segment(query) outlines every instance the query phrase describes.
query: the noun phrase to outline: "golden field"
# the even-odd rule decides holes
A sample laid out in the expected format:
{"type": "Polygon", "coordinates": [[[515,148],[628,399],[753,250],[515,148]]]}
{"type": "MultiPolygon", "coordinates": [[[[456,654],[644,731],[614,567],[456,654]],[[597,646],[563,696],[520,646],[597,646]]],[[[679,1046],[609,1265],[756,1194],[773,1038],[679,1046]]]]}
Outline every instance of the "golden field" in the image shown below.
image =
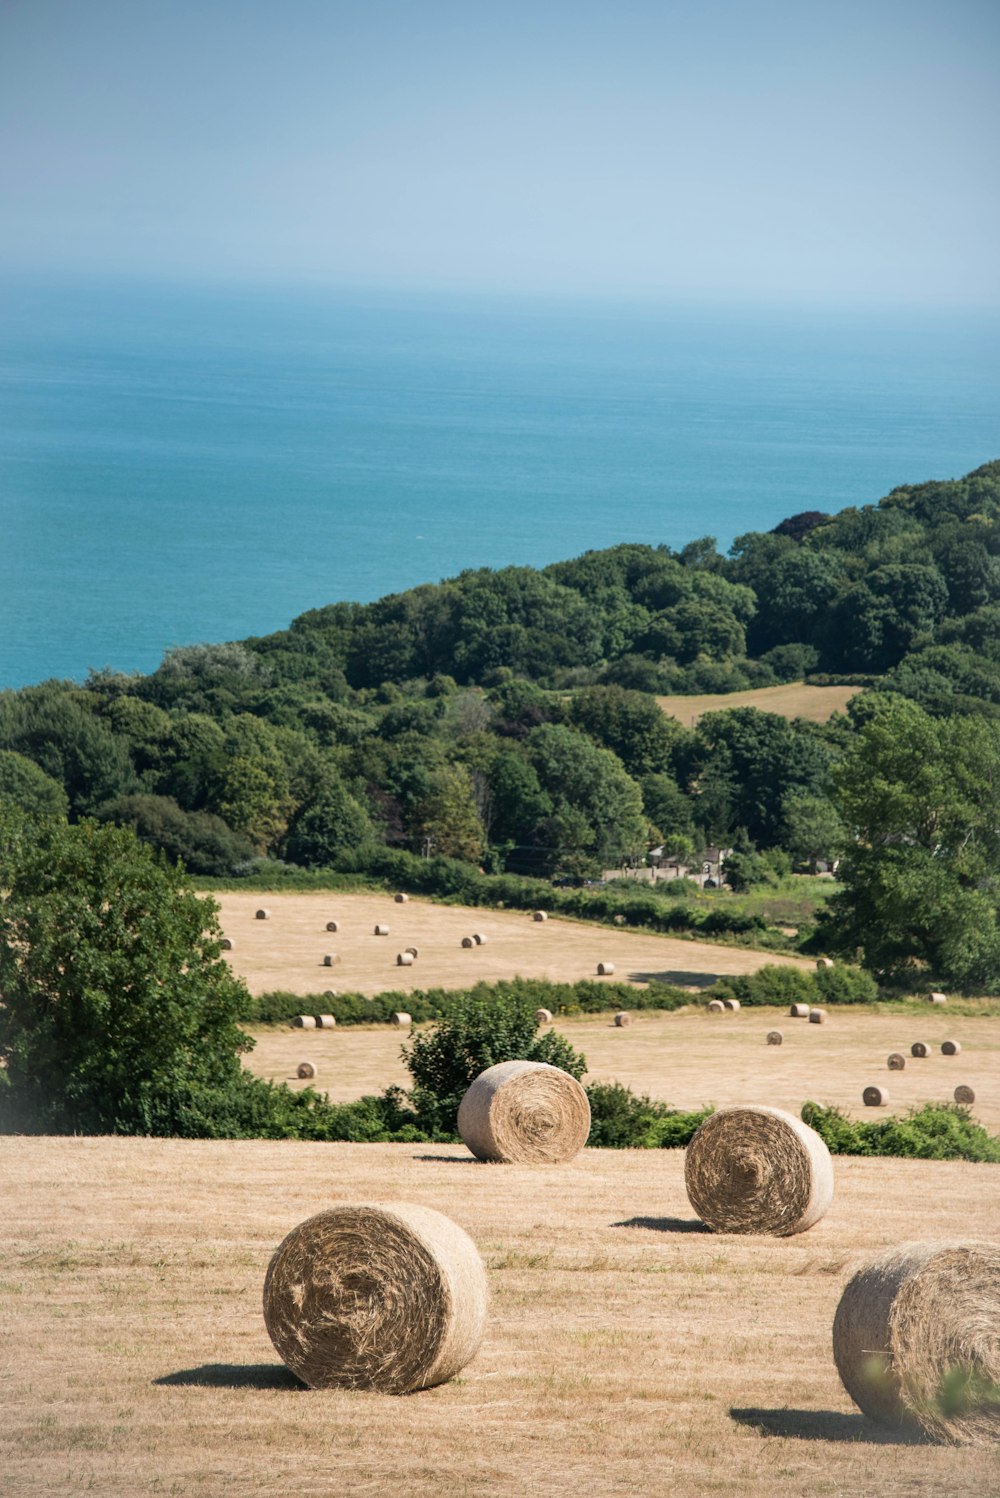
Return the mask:
{"type": "Polygon", "coordinates": [[[656,700],[665,713],[677,719],[686,726],[694,726],[700,717],[709,712],[742,707],[752,707],[791,719],[800,718],[816,722],[825,722],[835,713],[844,711],[850,699],[863,689],[852,686],[819,686],[798,682],[769,687],[719,694],[659,696],[656,700]]]}

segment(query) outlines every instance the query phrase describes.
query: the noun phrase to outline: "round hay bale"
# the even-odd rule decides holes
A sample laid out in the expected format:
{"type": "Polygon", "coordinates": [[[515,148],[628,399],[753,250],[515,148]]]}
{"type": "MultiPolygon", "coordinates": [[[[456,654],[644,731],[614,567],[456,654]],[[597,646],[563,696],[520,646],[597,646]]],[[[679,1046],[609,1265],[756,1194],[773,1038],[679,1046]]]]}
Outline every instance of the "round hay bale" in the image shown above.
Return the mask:
{"type": "Polygon", "coordinates": [[[773,1046],[779,1046],[783,1044],[783,1032],[779,1030],[769,1030],[766,1036],[766,1044],[773,1046]]]}
{"type": "Polygon", "coordinates": [[[337,997],[337,991],[331,990],[324,990],[322,996],[328,999],[332,999],[337,997]]]}
{"type": "Polygon", "coordinates": [[[313,1079],[316,1075],[316,1068],[312,1062],[304,1061],[299,1063],[296,1074],[299,1079],[313,1079]]]}
{"type": "Polygon", "coordinates": [[[918,1058],[925,1058],[929,1056],[930,1052],[930,1048],[928,1044],[920,1041],[913,1043],[910,1048],[912,1056],[918,1058]]]}
{"type": "Polygon", "coordinates": [[[415,946],[411,946],[404,949],[404,950],[411,955],[414,960],[418,959],[419,951],[415,946]]]}
{"type": "Polygon", "coordinates": [[[548,917],[547,911],[537,910],[533,912],[532,920],[536,922],[542,922],[547,921],[548,917]]]}
{"type": "Polygon", "coordinates": [[[742,1106],[723,1109],[705,1119],[688,1145],[685,1161],[685,1185],[693,1209],[714,1232],[790,1236],[812,1227],[824,1214],[832,1201],[834,1180],[830,1151],[818,1134],[789,1112],[765,1106],[742,1106]]]}
{"type": "Polygon", "coordinates": [[[411,1015],[404,1011],[394,1012],[391,1018],[391,1024],[397,1027],[406,1027],[411,1025],[412,1021],[411,1015]]]}
{"type": "Polygon", "coordinates": [[[614,1017],[614,1025],[619,1028],[631,1025],[632,1021],[632,1017],[630,1013],[626,1011],[618,1011],[614,1017]]]}
{"type": "Polygon", "coordinates": [[[970,1086],[961,1084],[955,1088],[953,1096],[956,1103],[963,1105],[970,1105],[974,1103],[976,1099],[974,1089],[970,1086]]]}
{"type": "Polygon", "coordinates": [[[335,920],[331,920],[326,923],[326,929],[328,932],[335,933],[339,932],[339,923],[335,920]]]}
{"type": "Polygon", "coordinates": [[[324,1014],[315,1016],[316,1020],[317,1028],[325,1029],[334,1028],[337,1022],[335,1016],[328,1014],[324,1014]]]}
{"type": "Polygon", "coordinates": [[[330,967],[336,964],[339,960],[338,955],[333,953],[328,953],[323,956],[322,965],[326,967],[330,967]]]}
{"type": "Polygon", "coordinates": [[[403,892],[397,892],[394,896],[395,903],[407,903],[409,900],[409,895],[403,892]]]}
{"type": "Polygon", "coordinates": [[[874,1107],[888,1106],[889,1100],[889,1094],[887,1089],[877,1085],[871,1085],[864,1088],[863,1093],[863,1102],[865,1106],[874,1107]]]}
{"type": "Polygon", "coordinates": [[[314,1016],[310,1015],[301,1014],[294,1017],[292,1023],[293,1027],[307,1029],[316,1028],[316,1020],[314,1016]]]}
{"type": "Polygon", "coordinates": [[[597,964],[597,974],[603,976],[609,976],[615,974],[615,963],[603,961],[597,964]]]}
{"type": "Polygon", "coordinates": [[[390,933],[390,929],[388,925],[377,923],[374,927],[373,935],[378,936],[388,936],[390,933]]]}
{"type": "Polygon", "coordinates": [[[827,1011],[823,1008],[814,1006],[810,1008],[808,1019],[811,1024],[822,1024],[826,1022],[827,1018],[827,1011]]]}
{"type": "Polygon", "coordinates": [[[945,994],[938,992],[931,992],[928,997],[928,1002],[935,1005],[942,1005],[947,1004],[948,999],[945,994]]]}
{"type": "Polygon", "coordinates": [[[725,1011],[725,1004],[720,999],[714,999],[708,1002],[707,1008],[709,1012],[716,1013],[721,1013],[725,1011]]]}
{"type": "Polygon", "coordinates": [[[269,908],[258,908],[255,913],[255,920],[269,920],[271,913],[269,908]]]}
{"type": "Polygon", "coordinates": [[[918,1428],[939,1441],[980,1445],[1000,1440],[1000,1407],[995,1392],[1000,1380],[1000,1245],[941,1240],[907,1243],[885,1251],[856,1272],[843,1291],[833,1322],[833,1351],[838,1372],[847,1392],[869,1419],[890,1426],[918,1428]]]}
{"type": "Polygon", "coordinates": [[[227,937],[222,937],[220,941],[220,949],[223,951],[229,951],[233,949],[233,940],[227,937]]]}
{"type": "Polygon", "coordinates": [[[461,947],[464,949],[472,949],[475,945],[474,937],[466,936],[461,939],[461,947]]]}
{"type": "Polygon", "coordinates": [[[808,1018],[810,1011],[810,1005],[802,1003],[793,1003],[790,1007],[790,1017],[804,1018],[808,1018]]]}
{"type": "Polygon", "coordinates": [[[480,946],[486,944],[489,938],[483,933],[474,933],[472,938],[475,945],[480,946]]]}
{"type": "Polygon", "coordinates": [[[741,1008],[740,1002],[734,998],[728,998],[723,1001],[723,1008],[729,1012],[739,1012],[741,1008]]]}
{"type": "Polygon", "coordinates": [[[817,959],[816,966],[817,971],[834,968],[835,964],[833,960],[827,957],[821,957],[817,959]]]}
{"type": "Polygon", "coordinates": [[[889,1070],[898,1071],[905,1069],[906,1062],[904,1054],[894,1052],[889,1054],[887,1061],[887,1066],[889,1070]]]}
{"type": "Polygon", "coordinates": [[[396,962],[397,966],[412,966],[414,959],[412,953],[405,951],[397,953],[396,962]]]}
{"type": "Polygon", "coordinates": [[[535,1020],[537,1025],[551,1024],[553,1019],[552,1011],[543,1007],[536,1010],[535,1015],[535,1020]]]}
{"type": "Polygon", "coordinates": [[[941,1044],[941,1054],[951,1056],[960,1054],[961,1050],[961,1046],[958,1041],[950,1040],[946,1040],[941,1044]]]}
{"type": "Polygon", "coordinates": [[[474,1243],[458,1225],[434,1209],[405,1203],[386,1205],[350,1205],[326,1210],[300,1224],[284,1239],[272,1258],[263,1287],[264,1321],[277,1353],[299,1378],[314,1388],[346,1387],[402,1395],[444,1382],[462,1369],[478,1350],[485,1326],[488,1298],[485,1270],[474,1243]]]}
{"type": "Polygon", "coordinates": [[[584,1087],[565,1071],[545,1063],[516,1060],[497,1064],[481,1073],[466,1092],[458,1109],[458,1130],[467,1147],[479,1159],[493,1162],[556,1164],[570,1160],[584,1147],[590,1131],[590,1107],[584,1087]]]}
{"type": "Polygon", "coordinates": [[[621,914],[616,914],[613,918],[614,924],[620,926],[626,924],[626,917],[621,914]]]}

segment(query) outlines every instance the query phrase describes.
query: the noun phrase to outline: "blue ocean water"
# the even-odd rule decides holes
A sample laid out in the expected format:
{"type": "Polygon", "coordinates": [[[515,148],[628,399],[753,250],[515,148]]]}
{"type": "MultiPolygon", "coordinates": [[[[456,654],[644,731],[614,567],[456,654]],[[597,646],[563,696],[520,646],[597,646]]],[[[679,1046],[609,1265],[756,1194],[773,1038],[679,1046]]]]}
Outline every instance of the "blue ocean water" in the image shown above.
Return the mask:
{"type": "Polygon", "coordinates": [[[0,687],[85,674],[89,667],[152,670],[170,645],[231,639],[280,628],[305,609],[341,599],[365,600],[471,567],[546,563],[627,539],[679,545],[708,533],[727,546],[742,531],[771,527],[791,512],[873,502],[899,483],[957,476],[1000,454],[1000,316],[961,312],[883,313],[674,308],[240,290],[21,283],[4,285],[0,299],[0,687]]]}

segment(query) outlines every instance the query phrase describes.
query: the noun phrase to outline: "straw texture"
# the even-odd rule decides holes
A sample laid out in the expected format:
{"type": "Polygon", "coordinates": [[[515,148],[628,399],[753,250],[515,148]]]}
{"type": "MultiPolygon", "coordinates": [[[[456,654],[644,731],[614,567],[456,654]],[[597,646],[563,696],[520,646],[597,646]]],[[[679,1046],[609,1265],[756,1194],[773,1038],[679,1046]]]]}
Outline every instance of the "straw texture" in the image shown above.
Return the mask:
{"type": "Polygon", "coordinates": [[[823,1008],[814,1006],[810,1008],[808,1016],[809,1022],[815,1024],[822,1024],[826,1022],[827,1018],[827,1011],[823,1008]]]}
{"type": "Polygon", "coordinates": [[[317,1028],[332,1028],[336,1027],[336,1017],[330,1014],[324,1014],[315,1016],[317,1028]]]}
{"type": "Polygon", "coordinates": [[[724,1009],[731,1012],[739,1012],[741,1008],[740,1001],[734,998],[728,998],[723,1001],[724,1009]]]}
{"type": "Polygon", "coordinates": [[[508,1163],[562,1163],[573,1158],[585,1144],[590,1131],[590,1107],[585,1090],[571,1075],[556,1067],[543,1063],[515,1060],[491,1066],[477,1077],[462,1099],[458,1112],[458,1131],[470,1151],[480,1160],[508,1163]]]}
{"type": "Polygon", "coordinates": [[[974,1089],[970,1086],[961,1084],[955,1088],[953,1096],[956,1103],[963,1105],[970,1105],[974,1103],[976,1099],[974,1089]]]}
{"type": "Polygon", "coordinates": [[[222,937],[220,941],[220,949],[224,951],[228,951],[233,949],[233,942],[231,938],[226,937],[222,937]]]}
{"type": "Polygon", "coordinates": [[[386,936],[390,934],[390,929],[388,925],[379,923],[374,926],[374,930],[373,934],[376,936],[386,936]]]}
{"type": "Polygon", "coordinates": [[[333,933],[337,933],[339,929],[339,923],[335,920],[331,920],[326,923],[326,931],[333,933]]]}
{"type": "Polygon", "coordinates": [[[412,1018],[410,1013],[404,1011],[394,1012],[391,1018],[391,1023],[397,1027],[405,1027],[411,1025],[412,1018]]]}
{"type": "Polygon", "coordinates": [[[316,1068],[314,1064],[308,1061],[304,1061],[298,1064],[296,1075],[300,1079],[310,1079],[316,1077],[316,1068]]]}
{"type": "Polygon", "coordinates": [[[533,912],[532,919],[536,922],[542,922],[547,921],[548,917],[547,911],[537,910],[533,912]]]}
{"type": "Polygon", "coordinates": [[[833,1322],[833,1354],[844,1387],[866,1415],[879,1423],[920,1428],[935,1439],[956,1443],[983,1444],[1000,1440],[1000,1247],[992,1243],[942,1241],[907,1243],[888,1250],[859,1270],[846,1285],[833,1322]]]}
{"type": "Polygon", "coordinates": [[[722,1000],[714,999],[709,1002],[707,1006],[708,1011],[714,1013],[720,1013],[725,1012],[725,1005],[722,1000]]]}
{"type": "Polygon", "coordinates": [[[911,1055],[916,1058],[925,1058],[929,1056],[930,1052],[929,1044],[918,1041],[911,1044],[911,1055]]]}
{"type": "Polygon", "coordinates": [[[396,962],[397,966],[412,966],[414,959],[412,953],[406,951],[397,953],[396,962]]]}
{"type": "Polygon", "coordinates": [[[906,1063],[905,1056],[900,1053],[889,1053],[887,1060],[887,1066],[889,1070],[898,1071],[904,1070],[906,1063]]]}
{"type": "Polygon", "coordinates": [[[939,992],[931,992],[928,1001],[932,1004],[939,1005],[947,1004],[948,999],[946,994],[939,992]]]}
{"type": "Polygon", "coordinates": [[[790,1017],[803,1018],[808,1018],[810,1010],[810,1006],[802,1003],[793,1003],[790,1008],[790,1017]]]}
{"type": "Polygon", "coordinates": [[[767,1032],[766,1043],[773,1046],[779,1046],[783,1044],[783,1032],[779,1030],[771,1030],[767,1032]]]}
{"type": "Polygon", "coordinates": [[[296,1227],[279,1246],[267,1271],[263,1296],[265,1325],[277,1351],[292,1371],[313,1388],[343,1387],[401,1394],[440,1384],[458,1373],[477,1352],[485,1327],[488,1299],[485,1271],[474,1243],[458,1225],[434,1209],[407,1203],[341,1206],[320,1213],[296,1227]]]}
{"type": "Polygon", "coordinates": [[[951,1056],[960,1054],[961,1050],[961,1043],[953,1040],[945,1040],[941,1046],[941,1054],[951,1056]]]}
{"type": "Polygon", "coordinates": [[[876,1107],[887,1106],[890,1100],[889,1093],[887,1089],[877,1085],[869,1085],[863,1089],[863,1102],[865,1106],[876,1107]]]}
{"type": "Polygon", "coordinates": [[[832,1201],[834,1180],[830,1153],[820,1136],[792,1114],[765,1105],[725,1108],[707,1118],[692,1138],[685,1157],[685,1184],[692,1206],[705,1223],[716,1232],[789,1236],[810,1228],[823,1216],[832,1201]]]}
{"type": "Polygon", "coordinates": [[[301,1014],[296,1016],[292,1021],[293,1027],[299,1028],[310,1029],[317,1027],[316,1016],[301,1014]]]}
{"type": "Polygon", "coordinates": [[[632,1021],[632,1017],[630,1013],[626,1011],[618,1011],[614,1017],[614,1023],[616,1027],[625,1027],[631,1025],[632,1021]]]}
{"type": "Polygon", "coordinates": [[[613,975],[615,972],[615,963],[608,961],[598,962],[597,969],[597,975],[613,975]]]}
{"type": "Polygon", "coordinates": [[[394,897],[395,903],[406,903],[410,900],[408,894],[401,892],[397,892],[394,897]]]}
{"type": "Polygon", "coordinates": [[[271,913],[269,908],[258,908],[255,913],[255,919],[260,920],[265,920],[269,919],[271,913]]]}
{"type": "Polygon", "coordinates": [[[816,963],[816,967],[817,971],[833,968],[835,964],[833,960],[827,957],[820,957],[816,963]]]}
{"type": "Polygon", "coordinates": [[[536,1010],[535,1015],[536,1024],[540,1025],[552,1023],[553,1015],[549,1009],[543,1007],[536,1010]]]}

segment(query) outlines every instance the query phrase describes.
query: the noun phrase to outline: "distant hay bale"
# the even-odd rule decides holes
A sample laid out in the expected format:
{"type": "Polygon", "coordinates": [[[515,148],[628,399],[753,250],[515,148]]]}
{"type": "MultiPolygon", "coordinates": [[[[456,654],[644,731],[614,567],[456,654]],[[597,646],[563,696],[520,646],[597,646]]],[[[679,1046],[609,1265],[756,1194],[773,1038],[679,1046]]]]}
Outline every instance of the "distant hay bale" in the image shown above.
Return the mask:
{"type": "Polygon", "coordinates": [[[709,1012],[717,1013],[721,1013],[725,1011],[725,1004],[720,999],[714,999],[708,1002],[707,1008],[709,1012]]]}
{"type": "Polygon", "coordinates": [[[535,1020],[537,1025],[551,1024],[553,1019],[552,1011],[543,1007],[536,1010],[535,1015],[535,1020]]]}
{"type": "Polygon", "coordinates": [[[481,1073],[466,1092],[458,1110],[458,1131],[470,1151],[480,1160],[508,1163],[564,1164],[584,1147],[590,1131],[590,1105],[585,1090],[569,1073],[545,1063],[516,1060],[497,1064],[481,1073]]]}
{"type": "Polygon", "coordinates": [[[889,1094],[887,1089],[877,1085],[869,1085],[863,1089],[863,1102],[865,1106],[874,1107],[888,1106],[889,1101],[889,1094]]]}
{"type": "Polygon", "coordinates": [[[311,1079],[316,1077],[316,1068],[312,1062],[304,1061],[298,1064],[296,1075],[300,1079],[311,1079]]]}
{"type": "Polygon", "coordinates": [[[395,903],[407,903],[409,900],[409,895],[403,892],[397,892],[394,896],[395,903]]]}
{"type": "Polygon", "coordinates": [[[619,1028],[628,1026],[632,1024],[632,1017],[630,1013],[626,1011],[618,1011],[614,1017],[614,1025],[619,1028]]]}
{"type": "Polygon", "coordinates": [[[946,1040],[941,1044],[941,1054],[951,1056],[960,1054],[961,1050],[961,1045],[958,1041],[950,1040],[946,1040]]]}
{"type": "Polygon", "coordinates": [[[255,920],[269,920],[271,913],[269,908],[258,908],[255,913],[255,920]]]}
{"type": "Polygon", "coordinates": [[[392,1013],[391,1020],[391,1024],[397,1027],[406,1027],[411,1025],[412,1021],[411,1015],[408,1012],[402,1011],[392,1013]]]}
{"type": "Polygon", "coordinates": [[[397,966],[412,966],[414,959],[412,953],[405,951],[397,953],[396,962],[397,966]]]}
{"type": "Polygon", "coordinates": [[[336,1027],[336,1017],[330,1014],[315,1015],[317,1028],[327,1029],[336,1027]]]}
{"type": "Polygon", "coordinates": [[[904,1054],[894,1052],[889,1054],[887,1061],[887,1066],[889,1070],[898,1071],[905,1069],[906,1062],[904,1054]]]}
{"type": "Polygon", "coordinates": [[[928,1044],[920,1041],[913,1043],[910,1048],[912,1056],[918,1058],[925,1058],[929,1056],[930,1052],[930,1048],[928,1044]]]}
{"type": "Polygon", "coordinates": [[[301,1014],[294,1017],[292,1023],[293,1027],[307,1029],[316,1028],[316,1016],[301,1014]]]}
{"type": "Polygon", "coordinates": [[[620,926],[626,924],[626,917],[621,914],[616,914],[613,918],[614,924],[620,926]]]}
{"type": "Polygon", "coordinates": [[[734,998],[728,998],[722,1001],[724,1009],[730,1012],[739,1012],[741,1008],[740,1001],[734,998]]]}
{"type": "Polygon", "coordinates": [[[810,1011],[810,1005],[801,1003],[793,1003],[790,1007],[790,1017],[803,1018],[808,1018],[810,1011]]]}
{"type": "Polygon", "coordinates": [[[222,937],[220,941],[220,948],[224,951],[229,951],[233,949],[233,940],[227,937],[222,937]]]}
{"type": "Polygon", "coordinates": [[[615,974],[615,965],[613,962],[604,961],[597,963],[597,975],[608,976],[615,974]]]}
{"type": "Polygon", "coordinates": [[[834,968],[835,964],[833,960],[827,957],[819,957],[816,962],[816,967],[817,971],[834,968]]]}
{"type": "Polygon", "coordinates": [[[1000,1336],[1000,1245],[942,1240],[907,1243],[885,1251],[856,1272],[843,1291],[833,1322],[833,1354],[843,1386],[867,1417],[880,1424],[922,1431],[943,1442],[977,1445],[1000,1441],[1000,1336]]]}
{"type": "Polygon", "coordinates": [[[714,1232],[786,1236],[805,1231],[821,1219],[833,1199],[834,1173],[829,1150],[818,1134],[789,1112],[765,1106],[741,1106],[722,1109],[706,1119],[688,1145],[685,1161],[685,1184],[693,1209],[714,1232]]]}
{"type": "Polygon", "coordinates": [[[971,1105],[976,1101],[976,1096],[974,1090],[971,1086],[961,1084],[955,1088],[953,1096],[956,1103],[963,1105],[971,1105]]]}
{"type": "Polygon", "coordinates": [[[331,967],[339,962],[339,958],[337,954],[331,953],[323,955],[322,965],[326,967],[331,967]]]}
{"type": "Polygon", "coordinates": [[[532,919],[536,922],[542,922],[547,921],[548,917],[547,911],[537,910],[533,912],[532,919]]]}
{"type": "Polygon", "coordinates": [[[331,990],[324,990],[322,996],[327,999],[333,999],[337,997],[337,991],[331,990]]]}
{"type": "Polygon", "coordinates": [[[411,946],[404,949],[404,950],[411,955],[414,960],[418,959],[419,951],[415,946],[411,946]]]}
{"type": "Polygon", "coordinates": [[[326,923],[326,931],[333,933],[337,933],[339,930],[339,923],[335,920],[331,920],[326,923]]]}
{"type": "Polygon", "coordinates": [[[464,949],[472,949],[476,944],[473,937],[470,936],[466,936],[461,939],[461,947],[464,949]]]}
{"type": "Polygon", "coordinates": [[[388,925],[377,923],[374,927],[373,935],[378,936],[388,936],[390,933],[390,929],[388,925]]]}
{"type": "Polygon", "coordinates": [[[476,946],[487,944],[488,938],[486,934],[480,933],[474,933],[472,939],[476,946]]]}
{"type": "Polygon", "coordinates": [[[940,1005],[947,1004],[948,999],[945,994],[938,992],[933,992],[929,994],[928,1000],[931,1004],[940,1005]]]}
{"type": "Polygon", "coordinates": [[[783,1044],[783,1032],[775,1029],[767,1032],[766,1039],[766,1044],[774,1046],[779,1046],[783,1044]]]}
{"type": "Polygon", "coordinates": [[[320,1213],[297,1226],[278,1247],[267,1271],[263,1294],[265,1326],[278,1353],[297,1377],[313,1388],[345,1388],[403,1395],[447,1381],[463,1368],[479,1348],[486,1322],[488,1291],[484,1267],[472,1239],[450,1219],[426,1206],[397,1204],[339,1206],[320,1213]]]}
{"type": "Polygon", "coordinates": [[[827,1011],[823,1008],[814,1006],[810,1008],[808,1019],[811,1024],[822,1024],[826,1022],[827,1018],[827,1011]]]}

